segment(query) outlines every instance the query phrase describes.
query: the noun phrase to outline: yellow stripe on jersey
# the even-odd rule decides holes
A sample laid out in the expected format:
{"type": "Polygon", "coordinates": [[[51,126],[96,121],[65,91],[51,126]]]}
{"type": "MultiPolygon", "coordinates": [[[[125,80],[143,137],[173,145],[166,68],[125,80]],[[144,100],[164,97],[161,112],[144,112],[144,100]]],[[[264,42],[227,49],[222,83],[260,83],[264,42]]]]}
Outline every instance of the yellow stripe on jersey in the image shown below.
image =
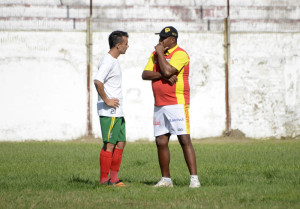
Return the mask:
{"type": "Polygon", "coordinates": [[[189,110],[189,105],[184,105],[184,109],[186,122],[186,130],[187,134],[190,134],[190,125],[189,110]]]}
{"type": "Polygon", "coordinates": [[[185,99],[183,91],[184,93],[184,82],[183,78],[184,68],[183,68],[178,75],[177,78],[178,79],[176,83],[176,93],[177,103],[180,104],[185,104],[185,99]]]}
{"type": "Polygon", "coordinates": [[[111,123],[108,134],[108,142],[110,138],[110,134],[113,127],[114,127],[115,117],[112,117],[111,122],[111,123]]]}
{"type": "Polygon", "coordinates": [[[169,63],[175,68],[176,68],[179,73],[177,76],[176,89],[176,93],[177,103],[180,104],[185,104],[184,89],[184,82],[183,78],[184,70],[184,66],[186,66],[189,62],[189,58],[186,52],[182,51],[176,51],[173,55],[169,63]]]}

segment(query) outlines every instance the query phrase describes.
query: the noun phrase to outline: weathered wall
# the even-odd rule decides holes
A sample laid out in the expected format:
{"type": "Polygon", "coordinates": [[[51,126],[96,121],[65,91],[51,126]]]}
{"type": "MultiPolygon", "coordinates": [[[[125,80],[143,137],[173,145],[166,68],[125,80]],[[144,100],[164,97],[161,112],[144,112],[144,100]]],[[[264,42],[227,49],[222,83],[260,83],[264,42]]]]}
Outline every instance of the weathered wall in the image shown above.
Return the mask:
{"type": "MultiPolygon", "coordinates": [[[[0,37],[0,140],[18,140],[33,139],[40,140],[53,139],[66,140],[76,138],[85,134],[86,127],[86,61],[85,32],[6,32],[2,31],[0,37]]],[[[232,60],[230,74],[230,101],[232,116],[232,128],[242,130],[248,137],[271,137],[300,136],[300,50],[297,43],[300,43],[300,33],[233,33],[231,39],[231,52],[232,60]]],[[[184,33],[179,31],[179,44],[188,51],[191,58],[191,106],[190,110],[191,118],[191,132],[193,138],[201,138],[221,135],[225,128],[224,63],[223,33],[184,33]]],[[[148,33],[130,33],[129,43],[130,47],[125,55],[119,57],[120,62],[123,69],[123,80],[127,129],[127,136],[130,142],[140,139],[148,139],[153,140],[152,115],[153,107],[153,99],[150,82],[141,80],[141,74],[149,56],[157,42],[157,38],[152,31],[148,33]]],[[[94,37],[93,73],[96,72],[99,58],[108,52],[107,38],[110,32],[95,32],[94,37]]],[[[95,108],[93,112],[93,132],[97,138],[101,135],[95,108]]],[[[96,107],[96,93],[93,88],[94,108],[96,107]]]]}
{"type": "MultiPolygon", "coordinates": [[[[149,32],[149,28],[159,30],[163,21],[165,25],[177,25],[177,29],[183,32],[224,31],[224,24],[223,20],[227,15],[227,0],[102,0],[100,1],[93,1],[93,28],[97,31],[109,31],[113,30],[117,27],[122,30],[138,32],[149,32]]],[[[0,3],[0,30],[56,30],[71,31],[86,30],[86,17],[90,16],[90,0],[2,0],[0,3]]],[[[235,31],[286,32],[300,32],[300,1],[296,0],[232,0],[230,4],[231,31],[235,31]]]]}
{"type": "Polygon", "coordinates": [[[25,32],[0,32],[0,101],[0,140],[47,139],[66,139],[75,138],[85,134],[86,104],[86,75],[84,70],[86,65],[85,49],[85,33],[63,33],[49,32],[45,33],[25,32]]]}
{"type": "Polygon", "coordinates": [[[230,78],[230,92],[232,116],[232,127],[239,129],[251,137],[268,137],[273,136],[277,138],[284,136],[295,136],[300,135],[300,47],[299,49],[300,38],[299,33],[292,34],[278,33],[263,33],[261,34],[233,34],[231,46],[232,52],[232,66],[230,78]]]}

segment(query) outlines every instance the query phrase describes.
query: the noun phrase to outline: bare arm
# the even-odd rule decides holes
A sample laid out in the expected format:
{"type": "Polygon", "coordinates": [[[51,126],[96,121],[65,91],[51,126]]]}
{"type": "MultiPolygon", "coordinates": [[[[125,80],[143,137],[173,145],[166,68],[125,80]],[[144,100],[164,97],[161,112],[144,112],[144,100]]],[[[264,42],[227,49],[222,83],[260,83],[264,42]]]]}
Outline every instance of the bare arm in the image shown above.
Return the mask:
{"type": "Polygon", "coordinates": [[[162,79],[162,78],[166,80],[173,85],[174,84],[177,82],[177,77],[178,76],[174,75],[167,79],[168,78],[164,78],[160,72],[156,72],[144,70],[142,74],[142,79],[145,80],[155,80],[162,79]]]}
{"type": "Polygon", "coordinates": [[[162,70],[163,77],[167,78],[168,79],[170,78],[177,73],[177,72],[176,68],[175,68],[168,63],[164,56],[164,51],[166,50],[161,43],[160,43],[155,46],[155,49],[158,56],[158,60],[160,68],[161,72],[162,70]]]}
{"type": "Polygon", "coordinates": [[[104,90],[104,84],[101,82],[97,80],[94,80],[94,83],[97,91],[99,95],[108,107],[109,106],[115,108],[119,107],[120,103],[119,105],[119,100],[117,99],[109,99],[106,94],[104,90]]]}
{"type": "Polygon", "coordinates": [[[157,80],[162,78],[162,76],[160,72],[156,72],[145,70],[144,70],[142,74],[142,79],[145,80],[157,80]]]}

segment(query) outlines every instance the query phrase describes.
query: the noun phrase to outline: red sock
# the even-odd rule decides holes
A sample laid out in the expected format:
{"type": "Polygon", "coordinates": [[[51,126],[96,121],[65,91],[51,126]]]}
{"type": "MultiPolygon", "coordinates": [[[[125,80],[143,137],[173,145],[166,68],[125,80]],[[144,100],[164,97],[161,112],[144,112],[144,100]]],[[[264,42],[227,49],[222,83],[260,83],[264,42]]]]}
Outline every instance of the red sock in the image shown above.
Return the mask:
{"type": "Polygon", "coordinates": [[[119,181],[118,174],[118,173],[120,166],[122,158],[123,149],[119,149],[115,148],[113,153],[111,166],[111,170],[110,174],[111,182],[115,183],[115,182],[119,181]]]}
{"type": "Polygon", "coordinates": [[[101,148],[100,157],[100,183],[102,184],[107,181],[108,181],[108,176],[109,172],[112,162],[112,152],[105,151],[102,149],[101,148]]]}

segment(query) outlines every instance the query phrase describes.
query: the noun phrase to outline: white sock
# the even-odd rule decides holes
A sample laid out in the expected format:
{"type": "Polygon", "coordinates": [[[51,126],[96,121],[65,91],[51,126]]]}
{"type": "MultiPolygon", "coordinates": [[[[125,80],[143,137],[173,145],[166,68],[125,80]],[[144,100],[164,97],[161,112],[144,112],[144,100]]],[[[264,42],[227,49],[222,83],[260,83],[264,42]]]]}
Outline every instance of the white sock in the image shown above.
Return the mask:
{"type": "Polygon", "coordinates": [[[172,182],[171,178],[166,177],[162,177],[162,180],[165,180],[171,183],[172,182]]]}
{"type": "Polygon", "coordinates": [[[199,180],[198,177],[198,175],[190,175],[190,179],[193,180],[191,179],[199,180]]]}

